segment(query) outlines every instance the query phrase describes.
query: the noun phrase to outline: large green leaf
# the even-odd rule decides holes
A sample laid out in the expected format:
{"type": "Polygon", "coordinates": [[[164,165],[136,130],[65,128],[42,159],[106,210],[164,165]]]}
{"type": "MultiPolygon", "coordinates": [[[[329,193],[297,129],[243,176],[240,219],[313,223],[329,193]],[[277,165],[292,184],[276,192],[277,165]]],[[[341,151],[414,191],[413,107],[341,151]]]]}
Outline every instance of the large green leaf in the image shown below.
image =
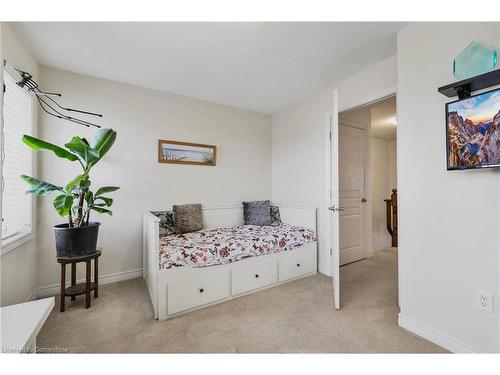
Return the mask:
{"type": "Polygon", "coordinates": [[[104,128],[99,130],[95,135],[90,145],[93,149],[99,152],[99,159],[103,157],[107,153],[114,143],[116,139],[117,133],[113,130],[108,128],[104,128]]]}
{"type": "Polygon", "coordinates": [[[106,193],[115,191],[119,189],[119,187],[111,186],[106,186],[98,189],[95,193],[95,197],[97,197],[101,195],[106,193]]]}
{"type": "Polygon", "coordinates": [[[60,195],[59,195],[54,199],[53,204],[56,210],[61,217],[67,216],[72,206],[74,198],[72,195],[62,194],[60,195]]]}
{"type": "Polygon", "coordinates": [[[80,189],[88,189],[90,187],[91,183],[90,179],[88,177],[84,179],[83,178],[79,185],[80,189]]]}
{"type": "Polygon", "coordinates": [[[96,197],[96,201],[98,200],[102,200],[106,206],[110,207],[112,205],[113,201],[113,199],[111,198],[101,196],[97,196],[99,197],[96,197]]]}
{"type": "Polygon", "coordinates": [[[26,135],[23,135],[22,140],[26,145],[34,150],[48,150],[54,152],[58,157],[67,159],[71,161],[77,161],[78,157],[70,152],[58,146],[44,141],[37,138],[26,135]]]}
{"type": "Polygon", "coordinates": [[[88,174],[86,173],[83,174],[78,176],[72,180],[67,184],[65,188],[68,193],[71,193],[74,187],[78,185],[84,180],[87,178],[88,178],[88,174]]]}
{"type": "Polygon", "coordinates": [[[90,206],[92,205],[94,201],[94,197],[92,191],[88,190],[90,191],[87,191],[84,198],[88,205],[90,206]]]}
{"type": "Polygon", "coordinates": [[[91,209],[101,214],[105,214],[104,213],[111,215],[109,216],[112,216],[112,211],[105,208],[96,206],[97,205],[93,205],[92,204],[91,209]]]}
{"type": "Polygon", "coordinates": [[[25,193],[32,194],[37,196],[41,196],[46,195],[54,191],[59,191],[64,192],[62,187],[57,186],[35,178],[21,174],[21,178],[33,188],[25,193]]]}
{"type": "Polygon", "coordinates": [[[92,206],[93,208],[96,207],[107,207],[106,203],[94,203],[92,206]]]}
{"type": "Polygon", "coordinates": [[[99,160],[100,156],[99,151],[92,148],[78,136],[74,136],[71,141],[65,144],[65,147],[72,151],[77,155],[87,164],[94,163],[99,160]]]}

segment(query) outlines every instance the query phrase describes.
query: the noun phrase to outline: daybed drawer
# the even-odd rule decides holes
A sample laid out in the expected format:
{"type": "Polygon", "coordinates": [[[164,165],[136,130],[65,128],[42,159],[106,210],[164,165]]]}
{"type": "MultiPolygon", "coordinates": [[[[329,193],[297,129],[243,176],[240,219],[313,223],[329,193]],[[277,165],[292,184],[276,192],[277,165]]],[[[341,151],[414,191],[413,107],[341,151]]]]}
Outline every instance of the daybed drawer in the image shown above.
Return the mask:
{"type": "Polygon", "coordinates": [[[230,285],[229,270],[210,270],[200,269],[200,275],[191,278],[184,281],[177,281],[168,284],[168,315],[200,306],[225,298],[230,297],[230,285]]]}
{"type": "Polygon", "coordinates": [[[232,295],[236,295],[255,289],[261,288],[272,284],[278,282],[278,267],[276,259],[271,261],[263,262],[254,262],[247,264],[240,264],[242,265],[234,264],[232,272],[232,295]]]}
{"type": "Polygon", "coordinates": [[[305,274],[312,273],[314,269],[315,254],[311,251],[303,251],[303,248],[298,250],[290,250],[286,255],[286,256],[279,260],[279,281],[282,281],[297,277],[305,274]]]}

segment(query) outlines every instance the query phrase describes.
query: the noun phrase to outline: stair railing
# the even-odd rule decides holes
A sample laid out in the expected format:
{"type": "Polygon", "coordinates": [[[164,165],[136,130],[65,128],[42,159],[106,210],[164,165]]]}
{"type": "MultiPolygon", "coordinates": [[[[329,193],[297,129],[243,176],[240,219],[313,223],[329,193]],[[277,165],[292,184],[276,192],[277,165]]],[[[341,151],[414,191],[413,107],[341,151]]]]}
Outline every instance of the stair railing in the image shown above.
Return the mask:
{"type": "Polygon", "coordinates": [[[385,199],[386,205],[386,215],[387,229],[391,237],[391,241],[392,247],[398,247],[398,220],[397,197],[397,189],[392,189],[391,199],[385,199]]]}

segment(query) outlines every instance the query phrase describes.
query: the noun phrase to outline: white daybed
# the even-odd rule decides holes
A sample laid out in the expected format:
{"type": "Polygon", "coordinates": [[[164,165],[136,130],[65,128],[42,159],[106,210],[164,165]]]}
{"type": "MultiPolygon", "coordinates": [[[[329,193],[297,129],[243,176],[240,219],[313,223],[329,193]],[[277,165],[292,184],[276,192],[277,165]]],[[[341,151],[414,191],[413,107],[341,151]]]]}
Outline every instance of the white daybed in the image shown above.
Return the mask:
{"type": "MultiPolygon", "coordinates": [[[[154,318],[161,320],[168,319],[181,314],[248,294],[292,280],[317,273],[317,241],[312,241],[291,250],[247,258],[230,263],[201,267],[186,266],[163,269],[160,265],[160,244],[159,227],[160,219],[151,212],[167,210],[149,210],[143,213],[143,277],[146,281],[154,309],[154,318]]],[[[243,208],[239,206],[232,207],[203,208],[204,228],[221,228],[243,225],[243,208]]],[[[279,206],[282,223],[312,229],[316,234],[316,209],[279,206]]]]}

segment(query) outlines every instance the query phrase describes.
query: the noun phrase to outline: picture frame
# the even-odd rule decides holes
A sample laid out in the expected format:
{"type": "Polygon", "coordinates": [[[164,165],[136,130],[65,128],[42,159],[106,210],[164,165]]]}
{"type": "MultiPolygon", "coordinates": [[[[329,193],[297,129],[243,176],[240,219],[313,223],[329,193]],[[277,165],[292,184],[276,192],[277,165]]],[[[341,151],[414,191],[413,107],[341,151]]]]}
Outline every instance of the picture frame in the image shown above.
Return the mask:
{"type": "Polygon", "coordinates": [[[158,140],[158,163],[194,165],[207,166],[216,166],[216,146],[214,145],[203,144],[186,142],[169,140],[158,140]]]}

